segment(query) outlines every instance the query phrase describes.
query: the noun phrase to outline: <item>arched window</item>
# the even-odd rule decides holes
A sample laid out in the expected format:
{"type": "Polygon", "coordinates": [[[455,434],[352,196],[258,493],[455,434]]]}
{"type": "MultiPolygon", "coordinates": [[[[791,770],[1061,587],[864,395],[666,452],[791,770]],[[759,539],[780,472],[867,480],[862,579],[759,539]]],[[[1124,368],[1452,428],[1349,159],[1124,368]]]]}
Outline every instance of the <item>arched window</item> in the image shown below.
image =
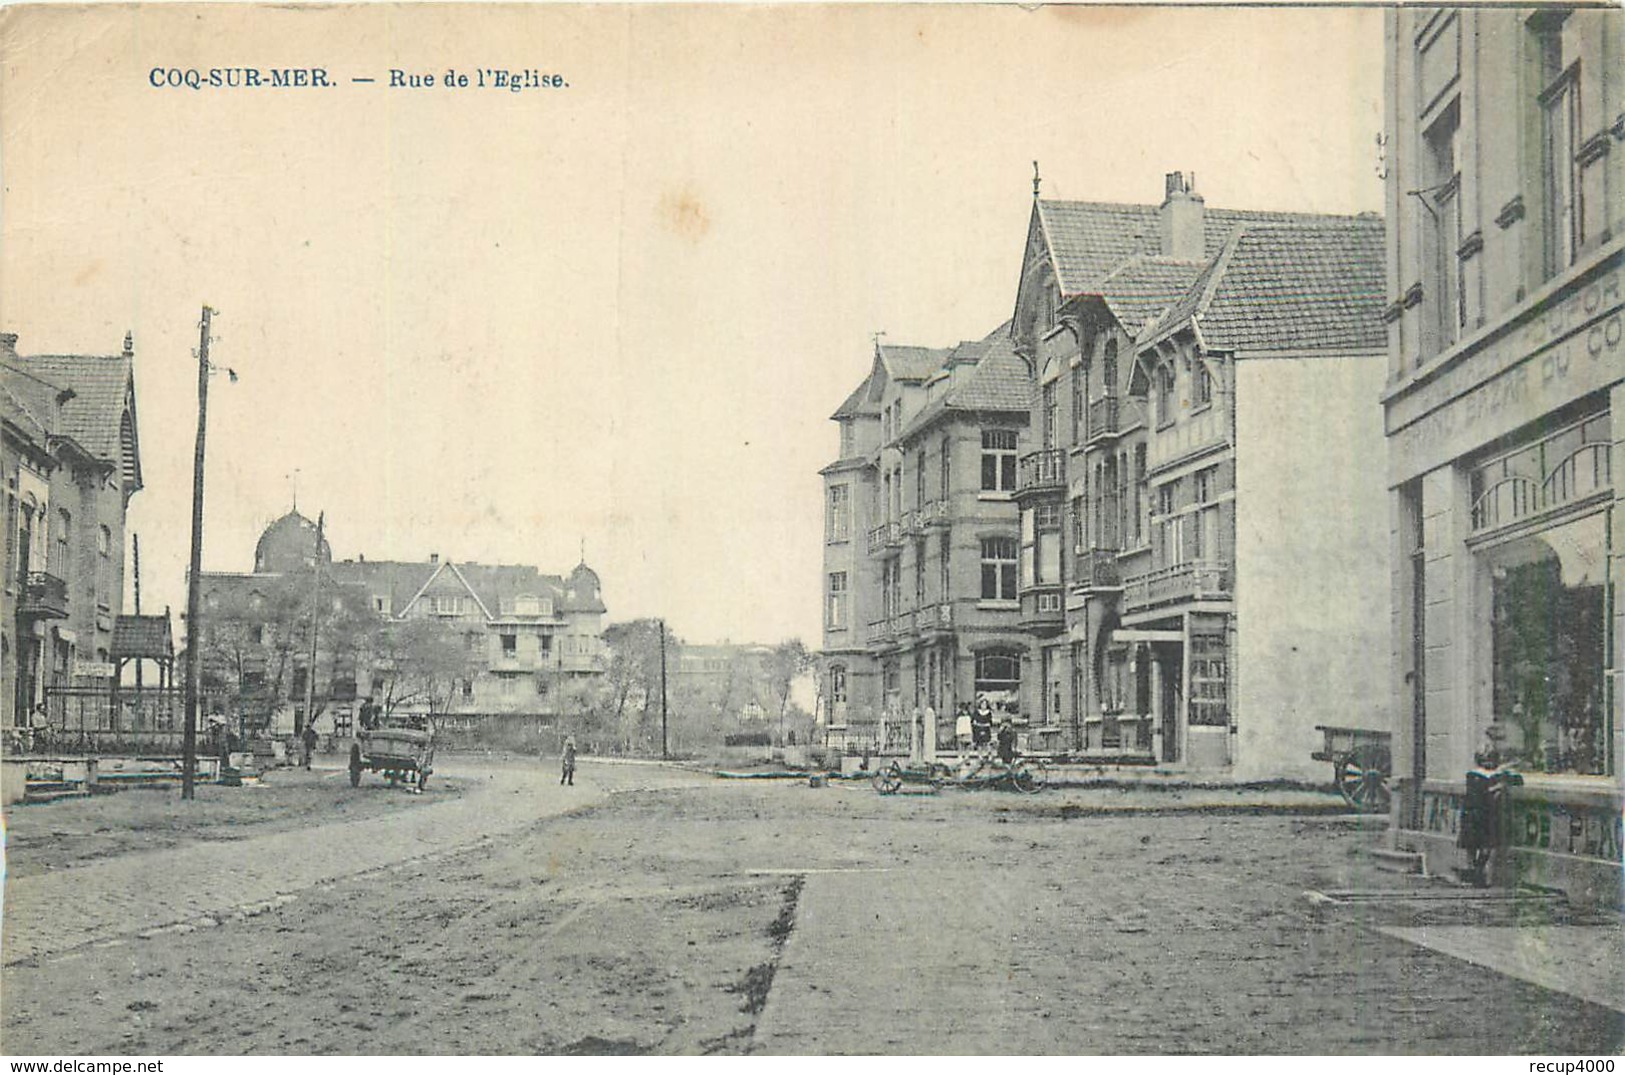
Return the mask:
{"type": "Polygon", "coordinates": [[[977,653],[975,661],[975,691],[978,699],[985,697],[995,705],[1002,703],[1013,709],[1018,704],[1020,684],[1020,659],[1018,653],[994,650],[977,653]]]}
{"type": "Polygon", "coordinates": [[[1118,343],[1117,339],[1108,339],[1105,345],[1102,366],[1102,375],[1105,396],[1115,396],[1118,391],[1118,373],[1117,369],[1118,343]]]}
{"type": "Polygon", "coordinates": [[[1006,536],[983,537],[981,544],[982,581],[981,596],[983,600],[1013,600],[1017,599],[1016,574],[1018,546],[1015,538],[1006,536]]]}

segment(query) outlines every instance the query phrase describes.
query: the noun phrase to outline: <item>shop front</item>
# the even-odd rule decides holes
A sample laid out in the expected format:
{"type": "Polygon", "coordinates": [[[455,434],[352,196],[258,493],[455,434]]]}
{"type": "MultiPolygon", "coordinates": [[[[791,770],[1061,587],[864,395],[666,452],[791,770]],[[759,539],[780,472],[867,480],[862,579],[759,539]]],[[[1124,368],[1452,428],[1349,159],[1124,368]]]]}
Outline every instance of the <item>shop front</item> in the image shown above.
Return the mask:
{"type": "Polygon", "coordinates": [[[1620,266],[1617,254],[1520,319],[1514,319],[1440,373],[1402,385],[1387,399],[1395,520],[1396,693],[1402,720],[1394,745],[1396,847],[1425,853],[1428,871],[1445,874],[1461,866],[1458,838],[1466,775],[1491,749],[1524,780],[1512,793],[1509,849],[1497,879],[1552,886],[1588,903],[1621,903],[1621,572],[1625,547],[1625,511],[1620,502],[1621,424],[1625,419],[1625,348],[1620,347],[1620,266]]]}

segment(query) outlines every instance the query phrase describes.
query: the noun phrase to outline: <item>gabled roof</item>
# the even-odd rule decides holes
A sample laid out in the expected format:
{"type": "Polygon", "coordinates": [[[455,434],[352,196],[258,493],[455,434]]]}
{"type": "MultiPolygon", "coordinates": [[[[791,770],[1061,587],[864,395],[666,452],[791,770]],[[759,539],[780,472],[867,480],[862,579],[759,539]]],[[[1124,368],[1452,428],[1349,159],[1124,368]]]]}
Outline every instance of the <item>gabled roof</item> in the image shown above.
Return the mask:
{"type": "MultiPolygon", "coordinates": [[[[1095,283],[1133,256],[1162,256],[1159,206],[1142,204],[1038,200],[1035,212],[1064,296],[1093,293],[1095,283]]],[[[1250,224],[1305,223],[1360,219],[1317,214],[1251,210],[1233,210],[1204,207],[1204,258],[1214,258],[1237,227],[1250,224]]]]}
{"type": "Polygon", "coordinates": [[[1383,220],[1374,216],[1324,217],[1308,222],[1264,223],[1245,226],[1235,234],[1223,252],[1174,306],[1141,333],[1141,343],[1152,343],[1189,323],[1198,327],[1205,347],[1217,351],[1380,351],[1386,347],[1386,329],[1381,319],[1385,287],[1383,220]]]}
{"type": "Polygon", "coordinates": [[[1203,272],[1203,263],[1156,256],[1135,255],[1106,274],[1097,285],[1097,292],[1112,315],[1131,337],[1147,322],[1168,308],[1171,302],[1183,294],[1203,272]]]}
{"type": "Polygon", "coordinates": [[[128,404],[133,419],[132,358],[128,355],[103,356],[81,355],[40,355],[20,358],[23,367],[45,381],[73,391],[74,396],[62,404],[55,433],[71,438],[97,459],[117,465],[123,460],[121,437],[124,416],[128,404]]]}

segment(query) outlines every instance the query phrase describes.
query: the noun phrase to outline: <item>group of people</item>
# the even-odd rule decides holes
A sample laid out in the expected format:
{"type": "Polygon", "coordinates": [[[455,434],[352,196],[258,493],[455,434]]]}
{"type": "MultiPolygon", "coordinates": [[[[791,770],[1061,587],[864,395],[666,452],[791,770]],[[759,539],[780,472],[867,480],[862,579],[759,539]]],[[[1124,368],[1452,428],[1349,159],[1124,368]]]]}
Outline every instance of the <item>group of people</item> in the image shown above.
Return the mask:
{"type": "Polygon", "coordinates": [[[1006,764],[1012,763],[1015,756],[1016,733],[1012,716],[1000,702],[996,711],[992,702],[984,695],[978,698],[974,708],[964,704],[960,705],[956,720],[955,737],[958,748],[985,752],[996,743],[998,757],[1006,764]]]}

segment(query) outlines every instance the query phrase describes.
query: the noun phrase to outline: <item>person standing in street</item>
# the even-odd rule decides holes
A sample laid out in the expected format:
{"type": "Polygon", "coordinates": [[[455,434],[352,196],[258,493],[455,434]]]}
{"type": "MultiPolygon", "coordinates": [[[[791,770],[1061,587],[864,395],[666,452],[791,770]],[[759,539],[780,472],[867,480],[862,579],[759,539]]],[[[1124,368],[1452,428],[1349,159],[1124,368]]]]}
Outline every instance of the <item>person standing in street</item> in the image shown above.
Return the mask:
{"type": "Polygon", "coordinates": [[[561,777],[560,784],[573,786],[573,778],[576,766],[576,746],[573,736],[567,736],[564,742],[561,758],[561,777]]]}
{"type": "Polygon", "coordinates": [[[308,771],[311,767],[313,754],[318,742],[318,736],[312,722],[307,721],[303,730],[301,738],[303,749],[303,767],[308,771]]]}

